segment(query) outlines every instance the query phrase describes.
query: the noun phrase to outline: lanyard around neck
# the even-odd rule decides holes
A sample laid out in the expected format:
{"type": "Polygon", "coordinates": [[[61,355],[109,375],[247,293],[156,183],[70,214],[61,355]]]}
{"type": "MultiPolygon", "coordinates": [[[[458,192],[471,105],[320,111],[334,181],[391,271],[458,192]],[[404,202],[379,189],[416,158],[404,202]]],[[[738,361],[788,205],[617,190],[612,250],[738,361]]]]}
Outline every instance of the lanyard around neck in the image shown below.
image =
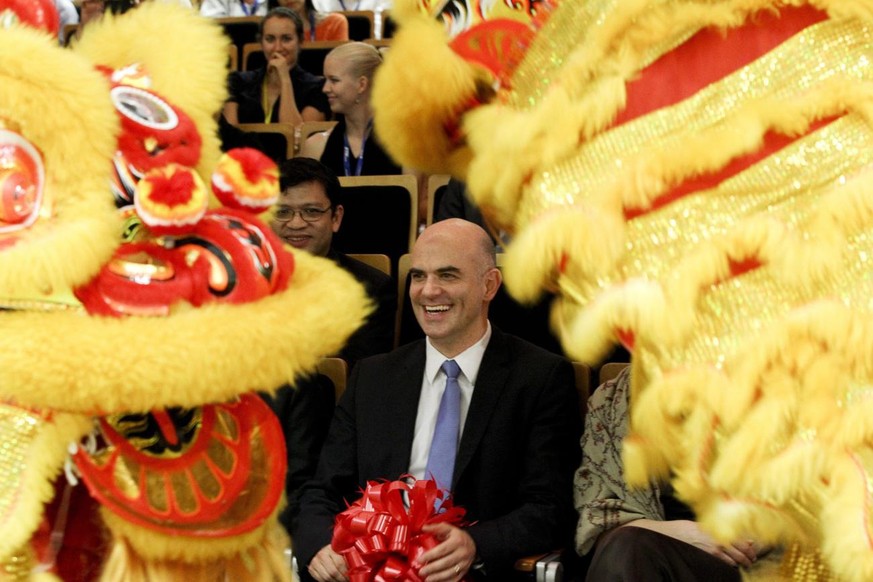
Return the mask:
{"type": "MultiPolygon", "coordinates": [[[[274,103],[272,107],[269,105],[268,86],[268,74],[265,72],[264,78],[262,84],[262,108],[264,113],[265,119],[264,123],[271,123],[273,111],[276,103],[274,103]]],[[[277,98],[277,103],[280,98],[277,98]]]]}
{"type": "Polygon", "coordinates": [[[245,0],[239,0],[241,6],[243,11],[246,16],[251,16],[255,15],[259,7],[259,2],[257,0],[252,4],[250,9],[245,0]]]}
{"type": "Polygon", "coordinates": [[[360,152],[357,160],[355,173],[351,175],[351,167],[350,163],[351,155],[347,132],[343,132],[343,140],[344,144],[343,153],[343,163],[345,176],[360,176],[362,170],[366,143],[372,128],[372,119],[368,121],[364,134],[362,136],[360,152]]]}
{"type": "Polygon", "coordinates": [[[309,23],[310,23],[309,38],[312,42],[316,40],[316,20],[314,12],[310,12],[308,16],[309,23]]]}
{"type": "Polygon", "coordinates": [[[341,6],[343,11],[352,10],[356,11],[359,10],[360,2],[362,0],[357,0],[355,4],[354,8],[350,9],[346,7],[344,0],[339,0],[339,2],[341,6]]]}

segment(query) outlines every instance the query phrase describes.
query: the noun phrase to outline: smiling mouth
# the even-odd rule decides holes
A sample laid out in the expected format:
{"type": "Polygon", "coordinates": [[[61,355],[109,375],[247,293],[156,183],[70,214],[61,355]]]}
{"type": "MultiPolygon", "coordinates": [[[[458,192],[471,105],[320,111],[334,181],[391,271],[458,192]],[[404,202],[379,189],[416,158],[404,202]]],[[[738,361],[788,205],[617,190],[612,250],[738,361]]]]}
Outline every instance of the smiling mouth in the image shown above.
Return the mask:
{"type": "Polygon", "coordinates": [[[447,312],[450,308],[450,306],[444,305],[438,306],[424,306],[425,313],[431,314],[442,313],[447,312]]]}

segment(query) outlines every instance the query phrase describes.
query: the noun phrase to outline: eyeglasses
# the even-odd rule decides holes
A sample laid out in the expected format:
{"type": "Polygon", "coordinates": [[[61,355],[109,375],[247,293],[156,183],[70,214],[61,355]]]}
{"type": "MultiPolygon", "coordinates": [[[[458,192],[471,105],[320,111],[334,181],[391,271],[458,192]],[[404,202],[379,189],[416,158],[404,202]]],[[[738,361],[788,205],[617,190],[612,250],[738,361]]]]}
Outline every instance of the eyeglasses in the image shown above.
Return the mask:
{"type": "Polygon", "coordinates": [[[274,219],[285,222],[293,220],[294,216],[299,214],[303,221],[310,223],[317,222],[323,215],[331,210],[333,206],[322,209],[314,207],[305,207],[300,209],[296,209],[288,206],[279,206],[274,215],[274,219]]]}

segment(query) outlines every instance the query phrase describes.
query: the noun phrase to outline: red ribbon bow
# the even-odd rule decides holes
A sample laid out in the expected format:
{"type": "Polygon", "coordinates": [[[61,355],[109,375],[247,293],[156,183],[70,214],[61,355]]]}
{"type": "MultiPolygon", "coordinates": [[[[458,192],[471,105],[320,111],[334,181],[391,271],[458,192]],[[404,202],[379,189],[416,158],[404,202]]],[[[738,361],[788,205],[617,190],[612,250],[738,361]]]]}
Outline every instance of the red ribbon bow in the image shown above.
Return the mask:
{"type": "Polygon", "coordinates": [[[453,506],[448,493],[438,488],[433,480],[418,480],[410,484],[404,481],[383,482],[369,481],[361,498],[337,516],[331,547],[344,557],[349,568],[350,582],[383,582],[401,580],[413,582],[424,582],[414,563],[419,556],[439,543],[433,535],[422,531],[423,525],[443,522],[461,527],[465,509],[453,506]],[[404,502],[404,492],[408,501],[408,507],[404,502]]]}

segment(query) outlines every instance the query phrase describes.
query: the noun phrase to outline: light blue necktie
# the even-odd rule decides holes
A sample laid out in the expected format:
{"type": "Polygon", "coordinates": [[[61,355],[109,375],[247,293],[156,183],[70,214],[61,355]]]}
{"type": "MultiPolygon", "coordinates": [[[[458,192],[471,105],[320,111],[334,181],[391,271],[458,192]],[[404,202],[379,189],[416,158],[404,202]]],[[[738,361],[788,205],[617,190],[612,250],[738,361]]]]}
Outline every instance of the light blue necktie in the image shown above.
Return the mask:
{"type": "Polygon", "coordinates": [[[434,479],[439,487],[447,490],[451,489],[460,429],[460,387],[458,381],[460,369],[457,363],[453,360],[446,360],[441,368],[447,377],[445,389],[439,407],[434,434],[429,453],[425,475],[434,479]]]}

